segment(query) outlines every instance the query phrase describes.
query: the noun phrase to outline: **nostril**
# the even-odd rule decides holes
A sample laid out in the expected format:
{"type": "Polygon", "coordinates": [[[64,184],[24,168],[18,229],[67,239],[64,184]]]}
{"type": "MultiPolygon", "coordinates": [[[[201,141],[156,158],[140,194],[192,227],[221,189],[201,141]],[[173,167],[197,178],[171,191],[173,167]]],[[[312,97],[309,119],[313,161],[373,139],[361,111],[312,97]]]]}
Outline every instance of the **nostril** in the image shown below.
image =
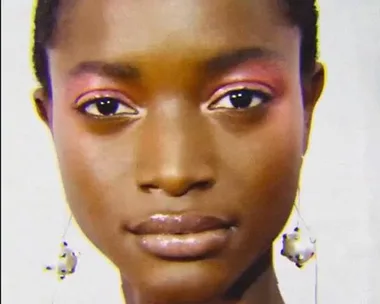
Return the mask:
{"type": "Polygon", "coordinates": [[[154,191],[159,190],[159,187],[153,184],[143,184],[145,185],[140,185],[140,189],[144,192],[146,193],[150,193],[154,191]]]}
{"type": "Polygon", "coordinates": [[[167,178],[161,179],[157,182],[151,182],[141,183],[139,187],[143,192],[151,194],[157,192],[163,192],[167,194],[175,196],[179,196],[184,195],[190,191],[197,190],[202,190],[200,191],[206,190],[212,187],[214,183],[212,180],[201,180],[197,181],[181,178],[171,178],[165,177],[167,178]]]}
{"type": "Polygon", "coordinates": [[[193,183],[193,184],[189,190],[193,189],[206,190],[212,187],[213,186],[213,182],[210,180],[204,180],[206,181],[201,181],[193,183]]]}

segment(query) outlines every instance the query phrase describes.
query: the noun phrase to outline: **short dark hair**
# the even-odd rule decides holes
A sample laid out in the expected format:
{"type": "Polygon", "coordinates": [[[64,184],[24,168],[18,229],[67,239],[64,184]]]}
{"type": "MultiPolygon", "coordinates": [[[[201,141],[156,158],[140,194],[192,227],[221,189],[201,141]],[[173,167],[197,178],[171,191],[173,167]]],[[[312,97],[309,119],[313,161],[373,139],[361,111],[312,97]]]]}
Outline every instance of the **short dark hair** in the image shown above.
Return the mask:
{"type": "MultiPolygon", "coordinates": [[[[52,90],[50,81],[49,62],[47,52],[47,48],[52,41],[56,28],[60,8],[64,2],[60,0],[38,0],[36,8],[34,20],[33,61],[35,76],[46,92],[51,96],[52,90]]],[[[316,5],[316,0],[278,0],[283,7],[287,17],[291,23],[299,28],[302,39],[300,54],[301,52],[301,73],[306,74],[313,73],[318,52],[318,11],[316,5]]]]}

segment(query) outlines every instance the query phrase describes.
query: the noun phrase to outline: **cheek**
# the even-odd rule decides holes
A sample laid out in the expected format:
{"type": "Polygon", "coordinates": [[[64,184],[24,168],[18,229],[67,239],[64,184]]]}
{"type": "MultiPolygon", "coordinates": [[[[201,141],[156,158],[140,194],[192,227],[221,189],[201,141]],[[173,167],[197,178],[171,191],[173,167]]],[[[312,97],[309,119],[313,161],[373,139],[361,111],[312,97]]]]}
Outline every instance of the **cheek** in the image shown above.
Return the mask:
{"type": "Polygon", "coordinates": [[[285,100],[269,108],[264,122],[251,128],[239,137],[223,134],[229,138],[228,146],[235,149],[220,149],[222,153],[221,160],[228,179],[224,181],[224,187],[230,188],[233,196],[232,200],[240,203],[235,206],[242,219],[242,228],[253,247],[257,249],[268,245],[280,232],[289,216],[297,189],[302,156],[303,121],[302,106],[298,95],[294,95],[298,97],[291,100],[285,100]]]}
{"type": "MultiPolygon", "coordinates": [[[[53,130],[55,144],[62,178],[68,202],[71,210],[82,230],[96,245],[102,247],[101,242],[105,239],[114,238],[119,228],[117,224],[121,214],[125,213],[125,199],[128,192],[127,185],[132,185],[132,166],[133,144],[125,140],[122,133],[111,135],[95,135],[87,130],[86,126],[78,119],[77,114],[70,113],[68,107],[61,107],[58,103],[54,110],[53,130]]],[[[133,201],[133,195],[127,198],[133,201]]]]}

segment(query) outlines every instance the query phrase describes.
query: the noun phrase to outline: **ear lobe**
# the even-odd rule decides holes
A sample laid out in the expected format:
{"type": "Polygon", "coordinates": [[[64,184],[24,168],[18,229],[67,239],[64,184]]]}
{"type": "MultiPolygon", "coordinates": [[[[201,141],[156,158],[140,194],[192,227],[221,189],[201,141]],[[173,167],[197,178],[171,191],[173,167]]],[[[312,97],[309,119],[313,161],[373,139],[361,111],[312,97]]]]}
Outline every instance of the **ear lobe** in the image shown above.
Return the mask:
{"type": "Polygon", "coordinates": [[[325,68],[321,63],[317,63],[315,69],[314,73],[306,79],[304,80],[303,89],[304,113],[304,143],[303,154],[305,154],[307,150],[308,146],[311,127],[312,123],[312,119],[315,107],[323,91],[325,80],[325,68]]]}
{"type": "Polygon", "coordinates": [[[33,95],[33,99],[35,107],[36,110],[39,117],[43,122],[49,126],[50,126],[51,120],[51,103],[46,92],[43,88],[39,88],[34,91],[33,95]]]}

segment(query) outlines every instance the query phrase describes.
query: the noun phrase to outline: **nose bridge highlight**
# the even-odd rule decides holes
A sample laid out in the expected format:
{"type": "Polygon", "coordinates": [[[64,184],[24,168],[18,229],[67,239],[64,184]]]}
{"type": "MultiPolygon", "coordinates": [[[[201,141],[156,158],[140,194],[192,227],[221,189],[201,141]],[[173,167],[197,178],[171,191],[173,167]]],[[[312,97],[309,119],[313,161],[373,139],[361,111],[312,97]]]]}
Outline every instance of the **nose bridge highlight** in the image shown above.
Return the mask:
{"type": "Polygon", "coordinates": [[[162,107],[148,114],[141,127],[139,142],[139,151],[137,156],[136,181],[139,187],[145,191],[155,189],[163,190],[167,195],[174,196],[180,196],[195,188],[199,189],[211,186],[214,182],[214,173],[212,162],[212,141],[209,134],[206,122],[202,118],[202,113],[194,107],[186,106],[182,106],[178,103],[167,103],[165,107],[162,107]]]}

